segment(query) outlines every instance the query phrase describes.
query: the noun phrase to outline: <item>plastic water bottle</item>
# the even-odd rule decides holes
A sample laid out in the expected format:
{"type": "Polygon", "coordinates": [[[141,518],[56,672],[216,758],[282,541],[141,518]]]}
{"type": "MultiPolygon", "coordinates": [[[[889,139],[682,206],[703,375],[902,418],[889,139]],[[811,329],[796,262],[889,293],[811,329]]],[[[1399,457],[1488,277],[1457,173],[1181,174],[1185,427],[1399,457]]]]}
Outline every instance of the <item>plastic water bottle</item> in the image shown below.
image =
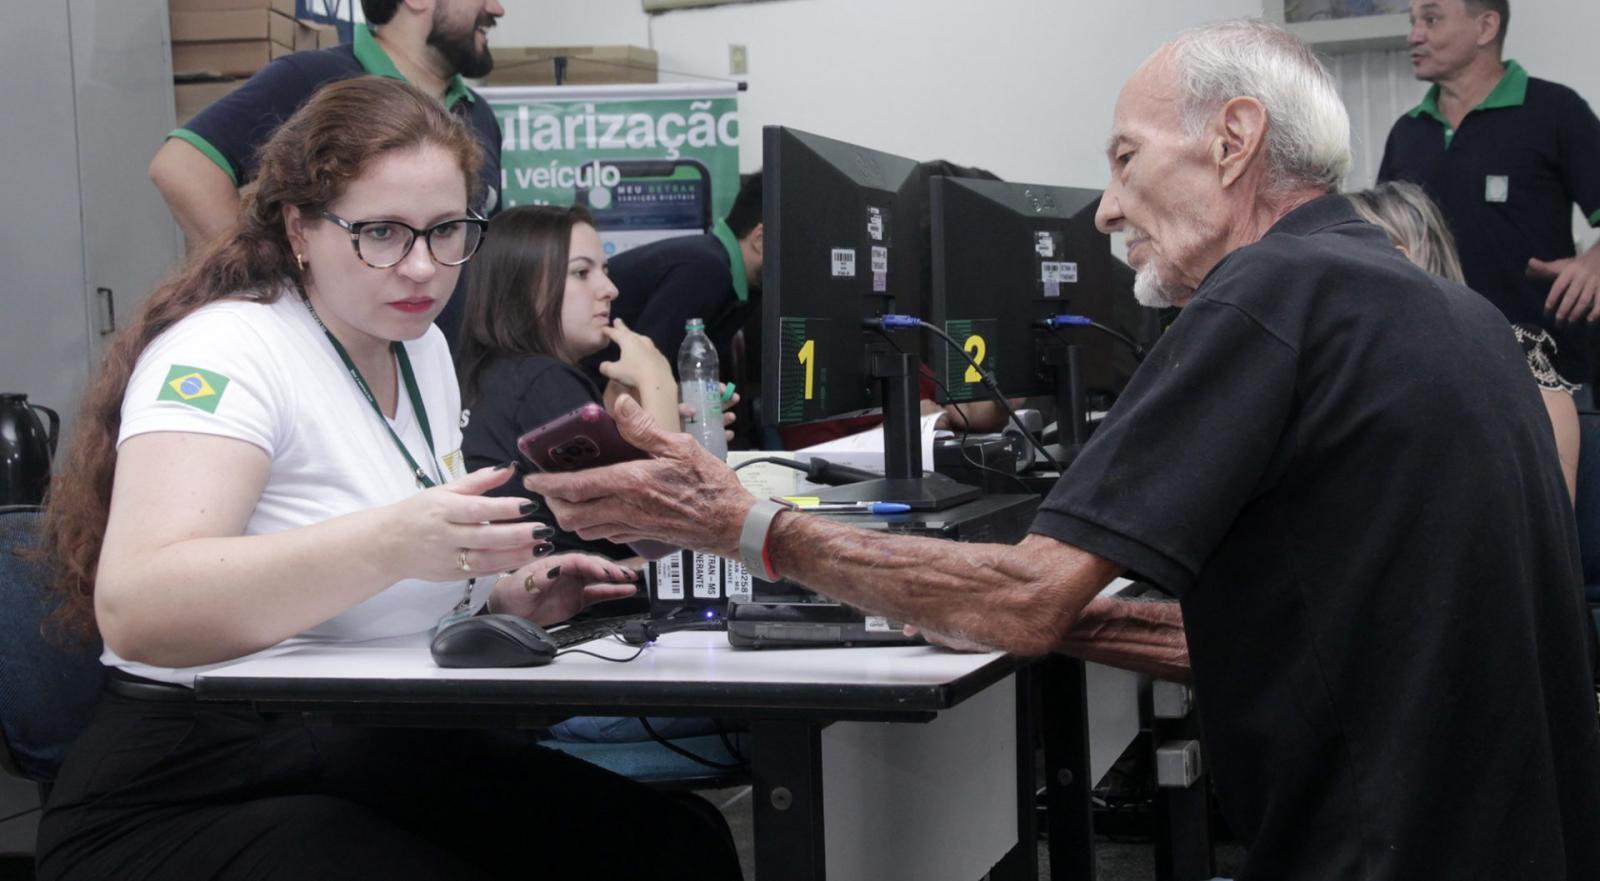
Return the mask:
{"type": "Polygon", "coordinates": [[[705,332],[702,319],[690,318],[685,325],[686,335],[680,348],[677,366],[681,402],[689,406],[693,414],[683,418],[682,430],[694,436],[701,445],[720,459],[726,460],[727,449],[723,426],[721,386],[717,353],[705,332]]]}

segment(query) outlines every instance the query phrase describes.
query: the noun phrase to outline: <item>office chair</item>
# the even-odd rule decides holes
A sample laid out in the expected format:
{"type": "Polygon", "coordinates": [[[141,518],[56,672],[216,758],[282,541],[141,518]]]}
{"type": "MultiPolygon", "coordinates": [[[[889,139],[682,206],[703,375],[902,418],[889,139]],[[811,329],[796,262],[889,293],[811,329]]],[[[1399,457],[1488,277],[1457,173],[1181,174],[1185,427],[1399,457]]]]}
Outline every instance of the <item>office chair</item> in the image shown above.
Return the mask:
{"type": "Polygon", "coordinates": [[[86,726],[103,680],[99,641],[75,645],[46,638],[43,623],[58,602],[48,591],[49,568],[18,553],[35,545],[39,516],[36,506],[0,506],[0,734],[0,768],[16,776],[39,783],[42,802],[71,742],[86,726]]]}

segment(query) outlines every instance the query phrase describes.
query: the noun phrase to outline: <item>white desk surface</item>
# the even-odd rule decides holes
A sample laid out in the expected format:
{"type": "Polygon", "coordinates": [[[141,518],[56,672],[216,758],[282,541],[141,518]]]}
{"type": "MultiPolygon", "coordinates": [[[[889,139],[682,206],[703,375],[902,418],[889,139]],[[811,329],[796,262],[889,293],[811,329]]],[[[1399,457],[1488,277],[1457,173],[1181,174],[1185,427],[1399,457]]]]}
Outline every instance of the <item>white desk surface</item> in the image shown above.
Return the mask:
{"type": "MultiPolygon", "coordinates": [[[[672,696],[684,701],[743,702],[799,708],[860,707],[865,702],[911,711],[944,710],[1025,663],[1001,653],[963,654],[925,646],[806,649],[737,649],[730,646],[725,633],[685,631],[667,634],[630,663],[613,663],[580,654],[567,654],[540,668],[448,669],[435,666],[428,652],[426,635],[337,647],[303,646],[272,657],[243,661],[212,670],[197,678],[196,689],[202,699],[243,699],[288,701],[389,700],[424,702],[443,698],[472,703],[502,703],[524,698],[590,702],[598,707],[633,702],[643,705],[668,705],[672,696]]],[[[637,649],[614,640],[595,640],[580,647],[624,659],[637,649]]]]}

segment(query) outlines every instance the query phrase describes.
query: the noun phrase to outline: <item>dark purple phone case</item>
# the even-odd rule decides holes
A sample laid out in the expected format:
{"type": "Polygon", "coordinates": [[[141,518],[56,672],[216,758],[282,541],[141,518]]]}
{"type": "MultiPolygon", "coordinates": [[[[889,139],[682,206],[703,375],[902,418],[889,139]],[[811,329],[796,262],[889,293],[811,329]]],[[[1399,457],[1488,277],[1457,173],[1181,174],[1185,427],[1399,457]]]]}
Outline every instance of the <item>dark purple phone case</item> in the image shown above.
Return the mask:
{"type": "MultiPolygon", "coordinates": [[[[621,437],[611,416],[598,404],[590,403],[554,419],[523,434],[517,441],[518,448],[524,457],[542,471],[572,471],[649,458],[647,454],[633,446],[621,437]]],[[[629,547],[644,558],[653,560],[678,552],[679,548],[663,542],[647,540],[629,543],[629,547]]]]}

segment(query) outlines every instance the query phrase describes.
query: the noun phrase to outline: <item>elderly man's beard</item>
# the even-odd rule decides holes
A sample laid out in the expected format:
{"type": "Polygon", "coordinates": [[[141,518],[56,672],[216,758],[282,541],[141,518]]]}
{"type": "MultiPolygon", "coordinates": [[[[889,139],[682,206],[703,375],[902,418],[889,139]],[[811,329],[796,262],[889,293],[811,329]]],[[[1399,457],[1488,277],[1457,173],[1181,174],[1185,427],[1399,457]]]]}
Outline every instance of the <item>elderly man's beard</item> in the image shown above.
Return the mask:
{"type": "Polygon", "coordinates": [[[1187,293],[1173,290],[1165,284],[1152,261],[1137,271],[1134,286],[1134,294],[1137,302],[1142,306],[1157,309],[1180,305],[1187,300],[1187,293]]]}
{"type": "Polygon", "coordinates": [[[436,7],[432,29],[427,38],[427,44],[435,48],[458,74],[467,78],[480,78],[489,74],[494,66],[493,56],[486,45],[480,52],[476,44],[476,31],[477,27],[492,28],[496,18],[486,13],[481,15],[466,28],[453,32],[449,30],[450,25],[446,18],[446,3],[436,7]]]}
{"type": "MultiPolygon", "coordinates": [[[[1134,293],[1136,300],[1141,306],[1158,309],[1184,305],[1192,295],[1192,290],[1174,287],[1169,279],[1163,278],[1154,255],[1150,254],[1142,267],[1137,268],[1134,286],[1134,293]]],[[[1149,237],[1143,231],[1130,226],[1127,230],[1130,240],[1149,242],[1149,237]]]]}

